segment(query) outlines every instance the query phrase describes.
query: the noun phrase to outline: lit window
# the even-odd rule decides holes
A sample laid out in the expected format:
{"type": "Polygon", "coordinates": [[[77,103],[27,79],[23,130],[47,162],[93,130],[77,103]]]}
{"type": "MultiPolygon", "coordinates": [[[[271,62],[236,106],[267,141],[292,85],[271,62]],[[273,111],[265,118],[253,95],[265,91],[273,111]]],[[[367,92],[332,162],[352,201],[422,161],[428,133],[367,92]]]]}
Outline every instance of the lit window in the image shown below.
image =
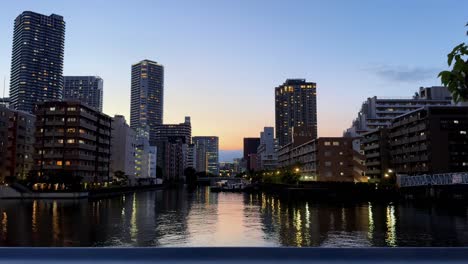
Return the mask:
{"type": "Polygon", "coordinates": [[[343,155],[343,152],[339,152],[339,155],[343,155]]]}
{"type": "Polygon", "coordinates": [[[334,141],[333,144],[333,146],[339,146],[340,145],[338,141],[334,141]]]}
{"type": "Polygon", "coordinates": [[[339,175],[344,176],[344,173],[342,172],[339,173],[341,174],[339,175]]]}
{"type": "Polygon", "coordinates": [[[62,166],[62,161],[57,161],[56,164],[58,166],[62,166]]]}
{"type": "Polygon", "coordinates": [[[330,146],[331,144],[332,143],[327,141],[325,142],[324,143],[325,146],[330,146]]]}
{"type": "Polygon", "coordinates": [[[68,166],[72,165],[71,164],[71,162],[69,161],[65,161],[65,165],[68,166]]]}
{"type": "Polygon", "coordinates": [[[67,139],[67,143],[72,144],[76,143],[75,142],[75,139],[67,139]]]}
{"type": "Polygon", "coordinates": [[[345,164],[343,162],[339,162],[340,166],[341,165],[345,164]]]}
{"type": "Polygon", "coordinates": [[[54,107],[50,107],[49,110],[51,111],[55,111],[57,109],[54,107]]]}

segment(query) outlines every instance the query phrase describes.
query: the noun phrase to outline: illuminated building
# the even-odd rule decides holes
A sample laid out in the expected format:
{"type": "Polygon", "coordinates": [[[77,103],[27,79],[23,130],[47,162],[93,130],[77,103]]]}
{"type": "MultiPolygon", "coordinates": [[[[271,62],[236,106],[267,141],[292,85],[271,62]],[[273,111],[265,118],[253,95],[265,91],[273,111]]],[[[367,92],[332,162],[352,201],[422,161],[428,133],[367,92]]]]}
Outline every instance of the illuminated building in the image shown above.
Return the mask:
{"type": "Polygon", "coordinates": [[[151,146],[156,146],[157,125],[158,126],[163,124],[163,110],[164,76],[164,67],[156,62],[148,60],[144,60],[132,65],[131,80],[131,102],[130,125],[133,129],[144,128],[145,130],[148,125],[149,131],[149,140],[151,146]]]}
{"type": "Polygon", "coordinates": [[[209,173],[215,175],[219,175],[219,141],[218,137],[214,136],[198,136],[192,138],[194,144],[195,144],[197,151],[197,166],[196,170],[200,172],[204,172],[209,173]]]}
{"type": "Polygon", "coordinates": [[[58,100],[62,99],[63,79],[63,64],[65,32],[65,22],[62,16],[54,14],[47,16],[29,11],[25,11],[16,18],[14,24],[13,46],[12,55],[10,85],[10,95],[11,103],[14,109],[20,110],[32,113],[37,103],[45,101],[58,100]]]}
{"type": "Polygon", "coordinates": [[[274,127],[265,127],[263,132],[260,133],[260,143],[257,149],[257,166],[259,170],[272,170],[276,168],[277,164],[277,142],[274,136],[274,127]]]}
{"type": "Polygon", "coordinates": [[[92,107],[101,112],[103,108],[103,80],[98,76],[64,76],[64,85],[63,96],[64,100],[77,100],[92,107]]]}
{"type": "Polygon", "coordinates": [[[289,79],[283,84],[275,88],[275,120],[276,136],[279,146],[282,147],[291,142],[293,130],[296,127],[307,127],[311,132],[313,140],[317,137],[317,114],[316,91],[316,83],[308,82],[304,79],[289,79]]]}
{"type": "Polygon", "coordinates": [[[41,177],[82,177],[85,183],[110,181],[110,166],[112,118],[96,110],[77,101],[50,101],[48,102],[39,103],[35,114],[37,115],[36,126],[35,146],[36,150],[34,158],[37,175],[41,177]]]}

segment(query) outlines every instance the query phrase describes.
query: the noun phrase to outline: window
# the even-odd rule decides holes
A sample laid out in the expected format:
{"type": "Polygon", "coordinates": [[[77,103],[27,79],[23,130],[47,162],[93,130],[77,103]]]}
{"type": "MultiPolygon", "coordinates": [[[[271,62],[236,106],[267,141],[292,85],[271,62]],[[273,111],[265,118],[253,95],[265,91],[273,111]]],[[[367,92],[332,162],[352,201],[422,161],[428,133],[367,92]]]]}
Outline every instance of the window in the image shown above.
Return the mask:
{"type": "Polygon", "coordinates": [[[325,167],[326,166],[329,167],[331,166],[331,162],[329,161],[328,161],[324,162],[325,167]]]}
{"type": "Polygon", "coordinates": [[[467,132],[465,131],[460,131],[460,134],[466,135],[467,132]]]}
{"type": "Polygon", "coordinates": [[[333,144],[333,146],[339,146],[340,145],[338,141],[334,141],[333,144]]]}
{"type": "Polygon", "coordinates": [[[328,141],[327,141],[325,142],[324,143],[325,146],[329,146],[332,144],[328,141]]]}
{"type": "Polygon", "coordinates": [[[453,123],[455,124],[459,124],[459,121],[458,120],[454,120],[453,123]]]}
{"type": "Polygon", "coordinates": [[[76,111],[76,107],[69,107],[68,106],[67,111],[76,111]]]}
{"type": "Polygon", "coordinates": [[[331,156],[331,152],[329,151],[325,151],[324,154],[324,156],[328,157],[331,156]]]}
{"type": "Polygon", "coordinates": [[[75,133],[76,129],[74,128],[68,128],[67,131],[67,133],[75,133]]]}
{"type": "Polygon", "coordinates": [[[60,144],[63,144],[64,142],[64,140],[63,139],[59,139],[56,141],[60,144]]]}
{"type": "Polygon", "coordinates": [[[68,166],[72,165],[71,164],[71,162],[69,161],[65,161],[65,165],[68,166]]]}
{"type": "Polygon", "coordinates": [[[344,163],[343,162],[339,162],[340,165],[342,166],[344,163]]]}
{"type": "Polygon", "coordinates": [[[67,143],[72,144],[76,143],[75,142],[75,139],[67,139],[67,143]]]}
{"type": "Polygon", "coordinates": [[[343,151],[342,153],[340,150],[339,155],[343,155],[343,151]]]}
{"type": "Polygon", "coordinates": [[[342,172],[340,172],[340,176],[344,176],[344,173],[342,172]]]}
{"type": "Polygon", "coordinates": [[[58,166],[62,166],[62,161],[57,161],[56,164],[58,166]]]}
{"type": "Polygon", "coordinates": [[[67,118],[67,122],[76,122],[76,118],[72,117],[68,117],[70,118],[67,118]]]}
{"type": "Polygon", "coordinates": [[[49,110],[51,111],[55,111],[57,109],[54,107],[50,107],[49,110]]]}

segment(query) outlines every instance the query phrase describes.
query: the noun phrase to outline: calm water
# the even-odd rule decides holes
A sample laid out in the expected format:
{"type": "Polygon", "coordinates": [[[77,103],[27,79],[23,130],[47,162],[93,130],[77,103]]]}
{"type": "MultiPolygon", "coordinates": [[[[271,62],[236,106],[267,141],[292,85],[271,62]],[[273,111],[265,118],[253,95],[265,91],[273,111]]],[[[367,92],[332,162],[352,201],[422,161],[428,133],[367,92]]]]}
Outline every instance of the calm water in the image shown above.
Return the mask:
{"type": "Polygon", "coordinates": [[[432,207],[407,204],[380,204],[371,203],[355,204],[329,204],[310,202],[288,202],[265,194],[210,193],[209,188],[201,188],[191,193],[184,190],[166,190],[143,192],[94,201],[56,201],[50,200],[24,201],[0,200],[0,246],[313,246],[336,247],[403,246],[468,246],[468,207],[459,206],[455,209],[446,206],[432,207]]]}

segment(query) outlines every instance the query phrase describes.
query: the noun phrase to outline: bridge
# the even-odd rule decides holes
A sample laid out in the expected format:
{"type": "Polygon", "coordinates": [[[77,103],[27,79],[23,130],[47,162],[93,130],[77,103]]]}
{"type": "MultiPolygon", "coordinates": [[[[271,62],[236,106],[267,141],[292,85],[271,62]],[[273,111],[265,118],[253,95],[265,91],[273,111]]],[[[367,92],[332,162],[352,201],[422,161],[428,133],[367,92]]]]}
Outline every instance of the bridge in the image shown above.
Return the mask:
{"type": "Polygon", "coordinates": [[[397,185],[401,188],[409,187],[426,186],[442,186],[457,185],[468,184],[468,172],[461,172],[457,173],[447,173],[427,175],[419,175],[415,176],[403,175],[397,174],[397,185]]]}

